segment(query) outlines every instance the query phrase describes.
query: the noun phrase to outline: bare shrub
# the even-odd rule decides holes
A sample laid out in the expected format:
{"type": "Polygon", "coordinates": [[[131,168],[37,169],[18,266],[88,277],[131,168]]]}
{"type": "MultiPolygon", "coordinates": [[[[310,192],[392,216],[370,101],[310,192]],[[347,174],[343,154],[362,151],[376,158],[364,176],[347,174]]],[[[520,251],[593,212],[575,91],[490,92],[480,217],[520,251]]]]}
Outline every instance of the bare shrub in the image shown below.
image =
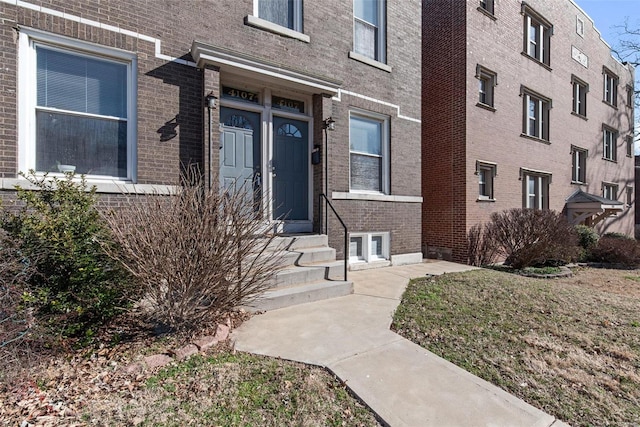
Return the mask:
{"type": "Polygon", "coordinates": [[[499,253],[499,249],[493,235],[493,224],[490,223],[486,224],[477,224],[471,227],[467,235],[468,251],[468,265],[483,266],[495,263],[498,258],[499,253]]]}
{"type": "Polygon", "coordinates": [[[205,190],[200,182],[182,187],[177,194],[166,196],[155,194],[130,197],[123,208],[104,215],[121,250],[109,252],[136,278],[142,289],[154,320],[174,329],[189,329],[213,319],[219,314],[249,303],[268,288],[282,251],[272,246],[274,237],[265,221],[261,205],[250,200],[243,189],[236,191],[205,190]]]}
{"type": "Polygon", "coordinates": [[[617,264],[630,267],[635,267],[640,266],[640,246],[636,240],[614,236],[603,235],[600,239],[595,247],[591,249],[589,256],[589,260],[599,262],[617,264]]]}
{"type": "Polygon", "coordinates": [[[531,266],[568,263],[578,255],[576,231],[561,213],[549,210],[517,209],[512,209],[500,212],[496,212],[491,215],[492,233],[497,244],[503,252],[506,264],[518,269],[531,266]]]}

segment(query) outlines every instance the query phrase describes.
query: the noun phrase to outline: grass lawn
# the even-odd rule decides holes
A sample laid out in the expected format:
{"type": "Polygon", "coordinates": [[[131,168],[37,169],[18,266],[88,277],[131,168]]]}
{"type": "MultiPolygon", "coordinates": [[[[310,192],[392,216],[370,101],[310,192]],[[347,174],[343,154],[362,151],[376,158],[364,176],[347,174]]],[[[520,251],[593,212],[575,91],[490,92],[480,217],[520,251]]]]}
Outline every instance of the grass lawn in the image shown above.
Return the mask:
{"type": "Polygon", "coordinates": [[[559,279],[536,279],[490,270],[482,270],[414,280],[408,287],[396,312],[392,328],[405,337],[478,376],[497,385],[537,407],[574,426],[637,426],[640,421],[640,270],[610,270],[585,268],[574,270],[574,277],[559,279]]]}

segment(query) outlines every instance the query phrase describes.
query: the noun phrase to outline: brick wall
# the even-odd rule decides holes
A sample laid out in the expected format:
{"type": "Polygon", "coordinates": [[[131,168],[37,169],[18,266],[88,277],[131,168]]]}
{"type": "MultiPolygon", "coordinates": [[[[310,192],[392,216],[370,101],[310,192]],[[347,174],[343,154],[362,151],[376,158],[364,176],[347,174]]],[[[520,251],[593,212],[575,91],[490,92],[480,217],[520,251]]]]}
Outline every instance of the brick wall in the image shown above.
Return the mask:
{"type": "MultiPolygon", "coordinates": [[[[219,82],[231,74],[215,69],[202,70],[180,63],[191,60],[190,49],[194,40],[251,56],[255,59],[301,72],[342,82],[341,88],[358,96],[341,95],[340,99],[314,98],[310,145],[323,143],[321,121],[332,114],[339,130],[329,136],[329,170],[330,191],[348,191],[349,164],[348,159],[348,117],[350,109],[355,108],[380,112],[389,116],[391,132],[391,194],[406,196],[420,196],[420,124],[402,117],[420,119],[420,4],[408,1],[387,2],[387,64],[393,68],[391,73],[349,58],[353,42],[352,3],[334,0],[326,2],[306,2],[304,10],[304,33],[311,38],[307,43],[246,25],[243,18],[253,13],[253,0],[193,1],[187,8],[182,1],[168,0],[151,4],[142,0],[100,2],[81,0],[32,0],[30,4],[46,8],[39,10],[0,3],[0,42],[4,71],[0,75],[0,174],[8,178],[16,177],[18,149],[16,132],[17,116],[16,84],[18,53],[14,27],[28,27],[134,53],[137,57],[137,182],[141,184],[172,184],[177,182],[182,166],[194,163],[204,171],[208,168],[208,116],[203,104],[203,96],[212,91],[219,97],[219,82]],[[175,129],[176,135],[166,139],[166,130],[175,129]],[[54,16],[63,12],[75,18],[54,16]],[[169,61],[165,57],[177,58],[181,61],[169,61]],[[327,20],[327,9],[333,12],[327,20]],[[114,27],[100,28],[104,23],[114,27]],[[76,17],[88,21],[78,23],[76,17]],[[124,35],[119,29],[133,33],[124,35]]],[[[342,213],[361,231],[393,230],[392,253],[419,252],[420,244],[414,230],[394,229],[396,217],[376,202],[340,201],[342,213]],[[362,211],[379,210],[379,218],[368,225],[358,221],[362,211]]],[[[314,166],[313,171],[314,207],[323,176],[322,166],[314,166]]],[[[213,119],[212,146],[219,147],[218,116],[213,119]]],[[[420,217],[415,208],[418,204],[404,211],[404,215],[416,215],[419,230],[420,217]]],[[[218,150],[212,150],[214,170],[218,162],[218,150]]],[[[399,210],[404,208],[404,204],[387,203],[399,210]]],[[[331,241],[341,240],[340,234],[332,235],[331,241]]],[[[285,83],[279,89],[287,91],[285,83]]]]}

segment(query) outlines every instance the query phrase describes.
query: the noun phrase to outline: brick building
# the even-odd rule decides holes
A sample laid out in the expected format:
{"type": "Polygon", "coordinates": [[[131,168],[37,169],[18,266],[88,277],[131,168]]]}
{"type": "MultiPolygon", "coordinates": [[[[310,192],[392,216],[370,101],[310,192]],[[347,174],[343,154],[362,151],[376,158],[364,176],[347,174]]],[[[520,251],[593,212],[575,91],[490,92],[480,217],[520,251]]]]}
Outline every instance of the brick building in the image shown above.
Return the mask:
{"type": "MultiPolygon", "coordinates": [[[[318,213],[319,195],[325,192],[351,231],[350,258],[358,265],[413,262],[421,259],[420,115],[421,37],[421,4],[413,1],[329,1],[318,2],[258,0],[174,1],[0,0],[0,42],[3,71],[0,75],[0,172],[2,197],[9,197],[15,184],[23,182],[17,172],[32,169],[53,174],[75,169],[96,185],[104,203],[117,204],[122,192],[170,191],[185,165],[197,165],[212,186],[246,182],[257,197],[263,197],[278,230],[286,232],[309,232],[323,229],[318,213]]],[[[343,233],[336,219],[329,215],[329,244],[344,254],[343,233]]]]}
{"type": "Polygon", "coordinates": [[[435,0],[424,3],[423,14],[422,192],[424,199],[422,224],[423,250],[428,256],[466,262],[466,233],[473,224],[488,221],[490,213],[516,207],[542,208],[565,212],[571,222],[593,224],[599,232],[615,231],[634,236],[633,84],[635,69],[614,59],[591,19],[571,0],[435,0]]]}

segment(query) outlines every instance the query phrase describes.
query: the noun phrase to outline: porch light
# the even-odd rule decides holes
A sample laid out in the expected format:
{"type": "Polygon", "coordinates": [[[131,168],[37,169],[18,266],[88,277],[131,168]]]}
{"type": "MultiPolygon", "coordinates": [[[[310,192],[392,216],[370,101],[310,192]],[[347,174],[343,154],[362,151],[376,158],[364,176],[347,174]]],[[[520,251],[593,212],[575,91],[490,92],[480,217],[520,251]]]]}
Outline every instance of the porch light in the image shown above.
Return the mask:
{"type": "Polygon", "coordinates": [[[206,104],[208,109],[216,109],[216,102],[218,98],[213,94],[213,92],[208,93],[205,98],[206,104]]]}
{"type": "Polygon", "coordinates": [[[332,119],[332,117],[326,118],[328,119],[323,120],[323,129],[333,131],[335,130],[335,120],[332,119]]]}

